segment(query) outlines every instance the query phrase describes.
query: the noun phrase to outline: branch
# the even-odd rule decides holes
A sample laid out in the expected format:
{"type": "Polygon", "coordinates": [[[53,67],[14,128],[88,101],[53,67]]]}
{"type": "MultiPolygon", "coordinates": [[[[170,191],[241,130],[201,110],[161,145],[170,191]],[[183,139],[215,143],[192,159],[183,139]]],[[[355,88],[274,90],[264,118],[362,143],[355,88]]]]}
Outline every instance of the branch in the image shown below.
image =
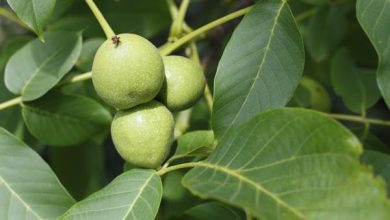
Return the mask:
{"type": "Polygon", "coordinates": [[[93,0],[86,0],[86,2],[90,8],[94,15],[98,21],[104,32],[107,38],[107,39],[111,39],[111,37],[115,36],[115,34],[111,28],[107,21],[102,14],[96,5],[93,0]]]}
{"type": "MultiPolygon", "coordinates": [[[[55,87],[58,87],[69,84],[79,82],[90,79],[92,74],[91,72],[87,72],[87,73],[80,74],[75,76],[68,79],[65,79],[58,83],[55,87]]],[[[20,96],[17,97],[2,103],[0,103],[0,110],[3,110],[10,107],[21,104],[22,102],[22,97],[20,96]]]]}
{"type": "Polygon", "coordinates": [[[0,110],[1,110],[17,105],[21,103],[22,102],[22,98],[20,96],[15,98],[2,103],[0,103],[0,110]]]}
{"type": "Polygon", "coordinates": [[[164,167],[157,171],[157,175],[161,176],[165,175],[165,174],[176,170],[188,168],[192,168],[197,166],[202,165],[202,162],[187,162],[189,163],[184,163],[168,167],[164,167]]]}
{"type": "Polygon", "coordinates": [[[249,12],[252,7],[253,6],[250,6],[227,15],[223,17],[213,21],[189,33],[171,44],[168,45],[162,48],[161,53],[161,54],[166,55],[170,54],[171,53],[186,43],[192,40],[193,40],[200,35],[222,24],[239,17],[249,12]]]}
{"type": "Polygon", "coordinates": [[[390,121],[388,121],[377,119],[367,118],[360,116],[349,115],[343,114],[323,113],[331,117],[339,120],[356,122],[366,124],[372,124],[386,126],[390,126],[390,121]]]}

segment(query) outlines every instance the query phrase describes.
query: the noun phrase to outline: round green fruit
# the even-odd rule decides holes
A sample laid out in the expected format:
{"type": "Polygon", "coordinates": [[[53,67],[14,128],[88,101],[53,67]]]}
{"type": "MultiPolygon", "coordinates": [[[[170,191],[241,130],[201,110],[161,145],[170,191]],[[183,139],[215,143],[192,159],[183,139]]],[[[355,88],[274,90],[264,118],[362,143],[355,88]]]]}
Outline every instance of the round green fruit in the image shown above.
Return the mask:
{"type": "Polygon", "coordinates": [[[312,109],[313,109],[324,112],[330,112],[331,108],[331,99],[328,93],[324,87],[320,84],[312,79],[305,76],[301,78],[300,84],[309,91],[310,95],[311,110],[312,109]]]}
{"type": "Polygon", "coordinates": [[[159,92],[164,81],[164,68],[162,59],[156,47],[146,39],[140,36],[133,34],[121,34],[112,39],[105,41],[98,49],[93,62],[92,71],[92,79],[94,87],[98,95],[108,104],[118,109],[127,109],[143,103],[151,101],[159,92]]]}
{"type": "Polygon", "coordinates": [[[202,95],[204,91],[205,87],[205,80],[203,71],[201,66],[195,62],[187,58],[179,56],[167,56],[163,57],[163,61],[165,70],[165,81],[159,94],[158,99],[164,103],[171,111],[178,111],[183,110],[192,106],[202,95]]]}
{"type": "Polygon", "coordinates": [[[165,159],[170,149],[173,139],[174,120],[170,111],[162,104],[156,101],[151,101],[137,106],[128,110],[118,111],[113,119],[111,127],[111,134],[113,142],[118,152],[123,159],[129,163],[139,167],[152,168],[158,168],[165,159]]]}

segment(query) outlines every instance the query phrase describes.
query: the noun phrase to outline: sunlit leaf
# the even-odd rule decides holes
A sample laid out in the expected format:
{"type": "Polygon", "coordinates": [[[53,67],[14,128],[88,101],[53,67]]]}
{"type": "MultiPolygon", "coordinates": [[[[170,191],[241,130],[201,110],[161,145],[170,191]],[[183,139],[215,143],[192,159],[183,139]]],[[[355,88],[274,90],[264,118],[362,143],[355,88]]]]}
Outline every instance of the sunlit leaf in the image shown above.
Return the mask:
{"type": "Polygon", "coordinates": [[[11,134],[2,128],[0,128],[0,219],[31,220],[55,219],[66,211],[75,201],[66,191],[50,168],[38,154],[21,141],[12,136],[11,134]]]}
{"type": "Polygon", "coordinates": [[[60,32],[50,32],[45,35],[45,43],[44,43],[37,39],[30,42],[15,53],[8,62],[5,71],[5,82],[8,89],[15,94],[21,94],[24,101],[30,101],[39,98],[45,94],[58,83],[67,72],[70,71],[76,62],[80,54],[82,45],[82,41],[80,33],[60,32]]]}
{"type": "Polygon", "coordinates": [[[282,0],[257,1],[252,9],[243,19],[234,32],[220,60],[214,84],[214,99],[212,125],[216,138],[220,139],[228,130],[249,120],[262,111],[286,105],[292,96],[302,73],[304,61],[304,53],[302,40],[287,2],[282,0]]]}
{"type": "Polygon", "coordinates": [[[45,27],[49,21],[52,14],[54,10],[56,4],[56,0],[7,0],[8,3],[22,21],[25,23],[40,36],[41,36],[45,27]]]}
{"type": "Polygon", "coordinates": [[[242,126],[231,130],[219,144],[207,160],[201,162],[184,177],[183,184],[195,194],[205,198],[217,199],[245,209],[260,219],[332,219],[349,220],[390,219],[390,204],[386,197],[386,191],[382,180],[374,179],[370,170],[360,164],[359,159],[362,149],[360,142],[352,133],[337,122],[320,113],[314,111],[298,109],[278,109],[262,113],[242,126]]]}
{"type": "Polygon", "coordinates": [[[162,195],[162,186],[160,177],[155,172],[151,170],[134,169],[120,175],[104,188],[81,201],[77,203],[60,218],[61,220],[78,219],[83,219],[87,220],[92,219],[96,220],[119,219],[137,220],[138,219],[153,220],[157,213],[160,203],[162,195]]]}

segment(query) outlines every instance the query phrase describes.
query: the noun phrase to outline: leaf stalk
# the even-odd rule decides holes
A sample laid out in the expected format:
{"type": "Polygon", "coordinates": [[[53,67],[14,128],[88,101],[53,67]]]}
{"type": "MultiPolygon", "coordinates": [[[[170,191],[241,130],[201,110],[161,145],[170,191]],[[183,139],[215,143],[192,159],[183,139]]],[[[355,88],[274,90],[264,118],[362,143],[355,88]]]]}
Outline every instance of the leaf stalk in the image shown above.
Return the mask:
{"type": "Polygon", "coordinates": [[[104,32],[107,38],[107,39],[111,39],[115,34],[105,18],[99,9],[96,5],[93,0],[85,0],[91,10],[98,21],[104,32]]]}

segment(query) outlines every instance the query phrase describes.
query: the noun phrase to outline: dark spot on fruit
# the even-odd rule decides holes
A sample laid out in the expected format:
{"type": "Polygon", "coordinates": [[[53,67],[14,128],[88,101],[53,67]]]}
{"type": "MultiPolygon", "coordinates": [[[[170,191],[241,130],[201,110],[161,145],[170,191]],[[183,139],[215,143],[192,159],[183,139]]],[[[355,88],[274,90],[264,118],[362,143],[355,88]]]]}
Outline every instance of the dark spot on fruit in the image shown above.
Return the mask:
{"type": "Polygon", "coordinates": [[[118,35],[114,35],[111,39],[112,41],[116,48],[119,44],[120,42],[120,37],[118,35]]]}

